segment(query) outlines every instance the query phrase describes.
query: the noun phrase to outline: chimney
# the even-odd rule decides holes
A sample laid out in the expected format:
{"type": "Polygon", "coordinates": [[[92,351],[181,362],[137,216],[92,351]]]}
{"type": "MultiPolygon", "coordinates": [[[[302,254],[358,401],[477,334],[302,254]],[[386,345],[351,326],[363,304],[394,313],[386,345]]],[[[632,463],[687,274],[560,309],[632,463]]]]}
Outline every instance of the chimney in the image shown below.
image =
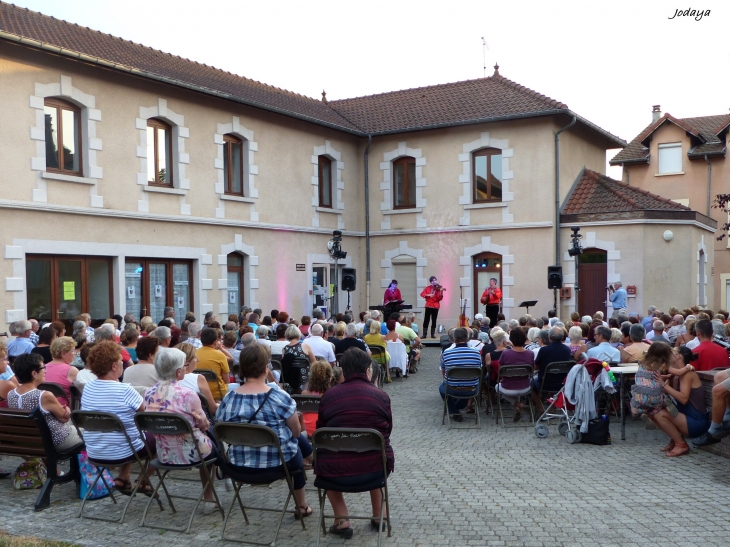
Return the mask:
{"type": "Polygon", "coordinates": [[[652,116],[652,123],[654,123],[660,119],[662,115],[661,112],[660,105],[653,105],[652,116]]]}
{"type": "Polygon", "coordinates": [[[322,93],[322,99],[321,99],[324,104],[328,104],[328,100],[327,99],[325,90],[323,90],[322,93]]]}

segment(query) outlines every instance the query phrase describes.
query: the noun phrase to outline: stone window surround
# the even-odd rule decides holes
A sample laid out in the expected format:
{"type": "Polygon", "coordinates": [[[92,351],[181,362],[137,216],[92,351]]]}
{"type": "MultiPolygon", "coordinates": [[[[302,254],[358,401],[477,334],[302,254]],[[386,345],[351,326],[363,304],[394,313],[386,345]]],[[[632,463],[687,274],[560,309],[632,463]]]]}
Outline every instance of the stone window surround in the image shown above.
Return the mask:
{"type": "Polygon", "coordinates": [[[227,261],[228,255],[234,252],[241,254],[243,258],[244,286],[240,291],[248,297],[243,299],[244,305],[254,309],[259,307],[259,302],[256,300],[257,296],[256,292],[259,288],[259,281],[256,277],[256,268],[259,264],[259,257],[255,255],[255,248],[244,243],[242,234],[235,234],[233,243],[221,245],[221,252],[217,257],[217,262],[221,269],[221,277],[218,281],[218,289],[222,291],[222,300],[218,305],[218,314],[224,314],[227,318],[228,312],[228,270],[227,261]]]}
{"type": "Polygon", "coordinates": [[[312,206],[314,209],[312,220],[312,227],[320,227],[319,213],[338,215],[338,229],[342,230],[345,226],[343,216],[345,207],[342,195],[344,188],[344,183],[342,179],[342,173],[344,170],[344,163],[341,158],[341,153],[333,148],[329,140],[326,140],[324,145],[314,147],[311,161],[313,168],[313,174],[311,179],[311,183],[313,188],[312,206]],[[334,169],[332,169],[333,203],[333,208],[319,207],[319,155],[327,156],[332,162],[334,169]]]}
{"type": "Polygon", "coordinates": [[[482,132],[480,138],[462,145],[463,152],[457,156],[462,165],[462,172],[459,176],[459,182],[462,186],[462,194],[459,198],[459,203],[463,208],[463,215],[459,220],[459,225],[466,226],[470,225],[470,210],[495,207],[502,207],[502,223],[513,223],[513,217],[509,209],[509,202],[514,201],[514,193],[509,191],[510,185],[509,181],[513,179],[513,172],[510,168],[510,160],[513,156],[513,149],[509,148],[508,140],[491,138],[489,132],[482,132]],[[473,171],[473,152],[485,148],[494,148],[502,150],[502,188],[503,194],[501,203],[473,203],[473,183],[472,179],[473,171]]]}
{"type": "Polygon", "coordinates": [[[400,240],[397,248],[385,251],[384,254],[385,259],[381,259],[381,266],[385,271],[385,277],[381,279],[381,288],[386,290],[394,276],[394,268],[392,260],[399,256],[409,256],[415,259],[416,273],[417,301],[412,303],[413,307],[412,312],[418,313],[425,307],[425,299],[421,298],[420,294],[425,287],[429,284],[425,276],[424,270],[428,264],[428,260],[423,255],[423,249],[414,249],[409,247],[407,240],[400,240]]]}
{"type": "Polygon", "coordinates": [[[208,291],[212,289],[212,280],[207,278],[208,273],[207,266],[212,264],[212,256],[203,248],[147,245],[125,244],[100,244],[91,242],[21,239],[15,238],[12,245],[5,245],[4,258],[12,261],[13,277],[5,277],[5,291],[13,294],[13,309],[6,310],[6,322],[8,323],[27,318],[26,269],[26,254],[103,256],[112,258],[112,271],[114,291],[113,296],[113,310],[121,315],[126,314],[125,265],[126,257],[152,257],[164,259],[183,259],[193,261],[193,281],[192,290],[195,297],[195,314],[202,314],[213,310],[213,305],[207,303],[208,291]]]}
{"type": "Polygon", "coordinates": [[[256,202],[259,196],[258,190],[255,185],[255,178],[258,174],[258,167],[255,163],[254,153],[258,151],[258,144],[254,140],[254,132],[241,125],[239,117],[232,116],[231,123],[223,124],[217,124],[217,133],[213,136],[217,151],[217,156],[214,160],[214,166],[216,173],[215,192],[219,198],[218,206],[215,211],[216,218],[225,218],[225,201],[250,203],[250,221],[257,222],[260,216],[256,210],[256,202]],[[244,196],[225,195],[224,168],[224,152],[223,147],[225,134],[233,134],[242,140],[243,148],[244,174],[242,180],[244,196]]]}
{"type": "Polygon", "coordinates": [[[697,252],[698,272],[696,277],[697,281],[697,301],[699,306],[707,306],[707,287],[708,279],[707,266],[705,266],[704,279],[700,279],[699,266],[700,261],[703,260],[706,265],[708,261],[708,252],[706,246],[705,247],[704,235],[702,235],[700,241],[697,246],[697,252]],[[700,302],[700,285],[704,285],[704,302],[700,302]]]}
{"type": "MultiPolygon", "coordinates": [[[[501,287],[503,295],[503,313],[508,321],[510,318],[510,309],[515,307],[514,298],[510,297],[511,287],[514,286],[514,277],[510,276],[510,265],[514,263],[514,255],[510,254],[509,250],[509,246],[504,246],[493,243],[491,237],[486,236],[481,238],[481,242],[474,246],[464,248],[464,252],[460,259],[460,266],[463,266],[464,277],[460,278],[459,283],[465,289],[465,293],[469,295],[473,293],[472,288],[474,282],[472,278],[473,272],[473,257],[484,252],[489,252],[501,255],[502,259],[502,280],[501,287]]],[[[471,311],[467,311],[466,315],[472,317],[478,311],[471,299],[467,299],[466,309],[471,311]]]]}
{"type": "Polygon", "coordinates": [[[180,215],[191,215],[190,205],[186,203],[187,193],[190,189],[190,182],[186,177],[186,166],[189,162],[189,154],[185,153],[185,139],[189,138],[189,128],[184,126],[184,116],[176,113],[168,108],[166,99],[158,98],[158,105],[149,107],[140,106],[140,115],[135,121],[135,126],[139,133],[139,143],[136,147],[136,156],[140,161],[140,171],[136,176],[137,183],[142,189],[141,199],[138,200],[138,212],[149,213],[148,192],[178,195],[180,200],[180,215]],[[172,126],[172,148],[173,182],[172,188],[157,187],[148,185],[147,162],[147,120],[153,118],[160,118],[172,126]]]}
{"type": "Polygon", "coordinates": [[[416,213],[416,228],[425,228],[428,224],[422,213],[427,204],[427,200],[423,196],[423,189],[427,184],[427,179],[423,177],[423,168],[426,164],[426,159],[422,154],[422,149],[412,149],[407,147],[406,141],[398,142],[398,147],[394,150],[384,153],[383,160],[380,164],[380,169],[383,173],[383,180],[380,184],[380,189],[383,194],[383,199],[380,205],[381,212],[385,217],[381,224],[381,230],[391,230],[391,224],[390,215],[394,214],[393,201],[393,161],[404,156],[409,156],[416,159],[416,201],[415,208],[403,211],[410,213],[416,213]]]}
{"type": "MultiPolygon", "coordinates": [[[[618,262],[621,258],[621,251],[616,249],[616,242],[609,240],[602,240],[597,238],[597,232],[593,231],[585,232],[585,237],[582,245],[584,249],[593,248],[604,250],[607,252],[607,283],[611,284],[617,282],[621,282],[621,275],[617,271],[618,262]]],[[[564,250],[563,255],[564,270],[563,280],[564,286],[570,286],[574,287],[576,282],[575,258],[570,256],[568,252],[564,250]]],[[[570,313],[576,310],[576,294],[573,289],[570,299],[563,299],[563,305],[567,306],[570,313]]]]}
{"type": "Polygon", "coordinates": [[[59,83],[35,84],[34,95],[30,96],[30,108],[35,110],[35,125],[30,128],[30,138],[36,143],[36,156],[31,158],[31,169],[38,172],[38,187],[32,190],[32,202],[47,203],[47,181],[53,181],[88,184],[90,195],[90,207],[103,208],[103,197],[98,195],[97,181],[103,178],[103,169],[97,165],[97,152],[102,150],[102,140],[96,137],[96,124],[101,121],[101,111],[95,108],[95,96],[89,95],[74,87],[70,76],[61,75],[59,83]],[[68,101],[80,107],[82,133],[81,137],[82,177],[46,172],[45,129],[44,100],[50,97],[57,97],[68,101]]]}

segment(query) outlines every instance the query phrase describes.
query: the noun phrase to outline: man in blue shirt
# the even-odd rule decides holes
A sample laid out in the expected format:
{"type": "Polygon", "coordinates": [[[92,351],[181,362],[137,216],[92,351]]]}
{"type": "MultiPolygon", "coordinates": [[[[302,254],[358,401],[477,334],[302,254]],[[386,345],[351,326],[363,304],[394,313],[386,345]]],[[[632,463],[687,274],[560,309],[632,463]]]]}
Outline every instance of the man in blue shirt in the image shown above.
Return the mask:
{"type": "Polygon", "coordinates": [[[613,309],[612,317],[616,317],[618,314],[618,310],[627,308],[627,293],[625,289],[623,289],[621,282],[617,282],[613,284],[614,291],[610,297],[613,309]]]}
{"type": "Polygon", "coordinates": [[[620,351],[610,345],[611,329],[601,326],[595,329],[595,338],[596,346],[593,347],[586,352],[587,357],[594,358],[611,363],[620,363],[621,361],[620,351]]]}
{"type": "Polygon", "coordinates": [[[652,331],[654,318],[654,313],[656,310],[656,306],[650,306],[647,310],[647,316],[642,319],[641,322],[642,326],[644,326],[646,332],[652,331]]]}
{"type": "MultiPolygon", "coordinates": [[[[469,335],[466,328],[456,328],[453,333],[455,345],[442,353],[440,368],[444,377],[448,375],[449,369],[453,367],[473,367],[481,370],[482,364],[480,352],[475,348],[468,346],[469,335]]],[[[475,396],[479,387],[479,379],[474,380],[453,380],[449,382],[449,393],[460,396],[475,396]]],[[[459,412],[467,404],[467,399],[455,399],[449,398],[447,402],[448,411],[452,419],[459,422],[463,420],[459,412]]],[[[446,383],[444,379],[439,389],[442,399],[445,398],[446,383]]]]}
{"type": "Polygon", "coordinates": [[[15,357],[22,354],[31,353],[35,346],[33,344],[30,339],[30,335],[32,332],[32,326],[30,322],[26,320],[21,320],[16,322],[15,327],[17,337],[9,343],[8,342],[7,349],[8,357],[15,357]]]}

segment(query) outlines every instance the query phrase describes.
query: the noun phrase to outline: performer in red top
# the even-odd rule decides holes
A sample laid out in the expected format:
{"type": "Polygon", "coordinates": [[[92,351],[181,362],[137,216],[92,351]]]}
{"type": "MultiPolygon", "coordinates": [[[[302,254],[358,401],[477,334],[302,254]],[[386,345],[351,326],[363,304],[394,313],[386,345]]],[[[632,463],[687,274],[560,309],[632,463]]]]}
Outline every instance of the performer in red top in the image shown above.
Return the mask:
{"type": "Polygon", "coordinates": [[[445,289],[439,285],[436,277],[432,275],[429,279],[430,285],[421,292],[420,296],[426,300],[423,327],[423,338],[427,337],[428,333],[429,322],[432,322],[430,338],[435,338],[436,325],[438,313],[440,306],[440,302],[443,298],[443,292],[445,289]]]}
{"type": "Polygon", "coordinates": [[[481,297],[480,302],[486,306],[486,315],[490,320],[489,325],[490,329],[496,326],[498,321],[499,307],[500,303],[502,300],[502,291],[497,285],[497,278],[491,278],[488,286],[484,291],[481,297]]]}
{"type": "Polygon", "coordinates": [[[387,306],[391,302],[398,301],[402,301],[401,293],[397,286],[398,284],[397,280],[393,279],[384,294],[383,304],[387,306]]]}

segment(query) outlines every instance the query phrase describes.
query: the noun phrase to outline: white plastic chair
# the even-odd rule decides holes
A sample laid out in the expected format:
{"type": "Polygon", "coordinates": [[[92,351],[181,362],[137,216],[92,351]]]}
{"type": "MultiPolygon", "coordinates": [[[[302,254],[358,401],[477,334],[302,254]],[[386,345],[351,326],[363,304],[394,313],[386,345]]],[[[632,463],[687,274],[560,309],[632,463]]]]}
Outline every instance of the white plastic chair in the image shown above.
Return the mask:
{"type": "Polygon", "coordinates": [[[403,377],[407,377],[408,361],[408,356],[405,344],[400,341],[387,341],[386,345],[386,349],[390,356],[389,369],[400,369],[403,377]]]}

